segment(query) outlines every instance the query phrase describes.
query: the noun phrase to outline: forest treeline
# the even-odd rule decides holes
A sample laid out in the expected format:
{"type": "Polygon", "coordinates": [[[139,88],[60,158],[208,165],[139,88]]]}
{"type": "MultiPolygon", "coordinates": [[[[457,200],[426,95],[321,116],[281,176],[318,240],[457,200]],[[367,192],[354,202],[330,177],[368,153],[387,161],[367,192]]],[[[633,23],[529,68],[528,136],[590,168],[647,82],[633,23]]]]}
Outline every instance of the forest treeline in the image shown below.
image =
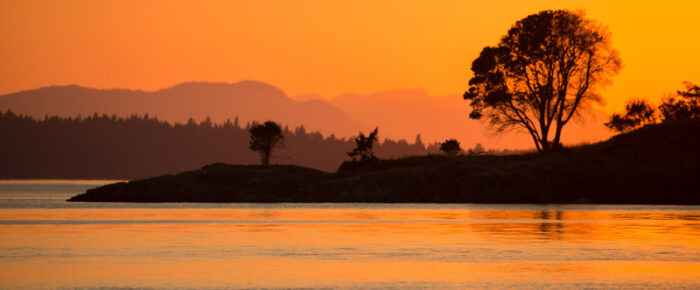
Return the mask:
{"type": "MultiPolygon", "coordinates": [[[[96,114],[86,117],[69,117],[47,116],[41,120],[9,111],[0,113],[0,134],[2,141],[0,148],[0,178],[103,178],[126,179],[141,178],[178,172],[217,162],[236,164],[259,164],[259,155],[248,148],[250,139],[249,130],[251,124],[240,125],[237,120],[216,124],[209,119],[199,122],[191,119],[186,123],[169,123],[148,115],[133,115],[127,118],[96,114]]],[[[334,172],[342,162],[349,159],[347,153],[353,149],[354,143],[352,138],[338,138],[334,135],[324,136],[318,132],[307,132],[303,126],[294,129],[284,128],[285,146],[274,151],[271,157],[272,164],[292,164],[334,172]]],[[[375,145],[375,152],[379,158],[391,158],[440,152],[437,144],[424,144],[418,135],[414,142],[386,140],[375,145]]],[[[509,152],[496,152],[492,150],[492,154],[509,152]]]]}

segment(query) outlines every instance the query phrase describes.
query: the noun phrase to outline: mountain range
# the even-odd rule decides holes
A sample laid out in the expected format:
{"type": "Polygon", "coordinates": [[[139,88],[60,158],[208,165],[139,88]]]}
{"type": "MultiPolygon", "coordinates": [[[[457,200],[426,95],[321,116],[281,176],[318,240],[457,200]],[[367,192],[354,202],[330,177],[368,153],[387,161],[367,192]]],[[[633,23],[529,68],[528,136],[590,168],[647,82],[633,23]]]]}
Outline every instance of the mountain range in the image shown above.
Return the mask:
{"type": "MultiPolygon", "coordinates": [[[[0,111],[10,109],[16,113],[41,118],[47,115],[70,116],[100,114],[127,116],[134,114],[148,114],[170,122],[186,123],[190,118],[200,121],[210,118],[212,122],[219,123],[238,118],[241,125],[255,121],[273,120],[293,128],[303,126],[308,131],[318,131],[326,135],[334,134],[338,137],[349,137],[379,126],[380,138],[405,139],[412,143],[419,133],[424,143],[432,143],[455,137],[467,148],[479,143],[489,148],[503,148],[520,149],[532,147],[530,137],[524,134],[512,132],[501,135],[493,135],[483,123],[468,119],[468,105],[459,95],[445,96],[431,96],[422,90],[412,89],[394,90],[365,95],[357,94],[344,94],[331,99],[311,95],[291,97],[280,89],[266,83],[255,81],[242,81],[235,83],[190,82],[155,91],[147,91],[120,89],[96,89],[73,85],[44,87],[0,96],[0,111]]],[[[608,114],[593,109],[586,124],[573,124],[565,131],[564,142],[569,143],[593,142],[605,139],[612,134],[602,125],[608,114]]]]}

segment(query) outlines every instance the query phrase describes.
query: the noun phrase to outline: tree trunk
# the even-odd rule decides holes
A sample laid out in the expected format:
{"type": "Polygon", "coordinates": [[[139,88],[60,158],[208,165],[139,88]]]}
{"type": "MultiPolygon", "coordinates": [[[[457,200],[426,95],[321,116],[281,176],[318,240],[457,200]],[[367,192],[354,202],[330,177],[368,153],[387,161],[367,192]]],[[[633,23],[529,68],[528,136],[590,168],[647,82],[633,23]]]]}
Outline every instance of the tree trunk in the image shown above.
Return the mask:
{"type": "Polygon", "coordinates": [[[261,162],[263,166],[268,166],[269,164],[269,160],[270,152],[268,151],[262,151],[261,154],[261,162]]]}
{"type": "Polygon", "coordinates": [[[551,147],[551,144],[547,140],[543,138],[540,142],[542,150],[540,151],[545,152],[546,152],[550,151],[551,147]]]}
{"type": "Polygon", "coordinates": [[[552,148],[557,149],[562,147],[561,145],[561,141],[560,141],[563,124],[557,123],[556,126],[555,136],[552,142],[552,148]]]}

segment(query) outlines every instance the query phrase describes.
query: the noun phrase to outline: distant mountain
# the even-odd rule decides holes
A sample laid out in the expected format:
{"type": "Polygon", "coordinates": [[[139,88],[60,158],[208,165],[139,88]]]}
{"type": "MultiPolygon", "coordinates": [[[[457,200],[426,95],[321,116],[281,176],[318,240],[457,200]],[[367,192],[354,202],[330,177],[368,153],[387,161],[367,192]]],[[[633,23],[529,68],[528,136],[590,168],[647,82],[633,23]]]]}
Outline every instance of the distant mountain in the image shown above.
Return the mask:
{"type": "Polygon", "coordinates": [[[322,100],[296,101],[291,99],[281,90],[265,83],[253,81],[243,81],[236,83],[208,83],[198,82],[184,83],[168,88],[152,92],[117,89],[97,89],[81,87],[76,85],[46,87],[0,96],[0,109],[4,111],[9,108],[16,113],[42,118],[46,115],[73,116],[81,115],[86,116],[94,113],[124,116],[147,113],[162,120],[185,123],[190,117],[200,122],[209,116],[215,124],[238,116],[242,126],[247,122],[273,120],[293,128],[303,125],[309,131],[320,131],[325,134],[335,134],[339,136],[350,136],[370,127],[349,117],[345,112],[322,100]]]}
{"type": "MultiPolygon", "coordinates": [[[[200,122],[209,116],[215,124],[238,117],[241,125],[254,121],[273,120],[293,128],[303,125],[307,131],[319,131],[326,135],[334,134],[338,137],[350,137],[378,126],[381,140],[388,138],[395,140],[404,139],[411,143],[415,142],[416,135],[421,134],[422,143],[431,143],[451,138],[459,139],[463,148],[471,148],[478,142],[489,148],[525,149],[534,147],[528,134],[513,132],[495,134],[487,128],[485,123],[468,119],[469,106],[459,95],[443,96],[432,96],[421,90],[414,89],[394,90],[365,95],[355,94],[345,94],[329,100],[317,95],[306,95],[289,97],[281,90],[265,83],[253,81],[244,81],[236,83],[214,83],[190,82],[152,92],[117,89],[97,89],[81,87],[76,85],[47,87],[0,96],[0,110],[11,108],[14,112],[40,118],[46,115],[72,116],[81,115],[86,116],[94,113],[124,116],[147,113],[162,120],[185,123],[190,117],[200,122]]],[[[566,145],[604,140],[611,136],[611,132],[602,125],[608,117],[604,112],[593,110],[584,124],[571,124],[565,128],[563,139],[566,145]]]]}
{"type": "MultiPolygon", "coordinates": [[[[353,118],[361,121],[373,127],[379,126],[380,137],[394,139],[407,138],[410,143],[417,134],[421,134],[422,139],[427,142],[442,141],[449,138],[455,138],[462,143],[463,149],[472,147],[477,143],[481,143],[488,148],[514,148],[521,149],[534,147],[531,137],[525,133],[509,132],[502,134],[494,134],[484,122],[469,119],[468,114],[470,110],[467,102],[459,95],[443,96],[431,96],[422,90],[415,89],[411,90],[406,89],[381,92],[367,95],[349,94],[342,95],[330,100],[330,103],[346,112],[353,118]]],[[[609,138],[613,134],[603,124],[607,119],[607,114],[596,109],[584,114],[583,122],[577,123],[573,122],[565,127],[563,134],[563,141],[567,144],[592,143],[609,138]]]]}

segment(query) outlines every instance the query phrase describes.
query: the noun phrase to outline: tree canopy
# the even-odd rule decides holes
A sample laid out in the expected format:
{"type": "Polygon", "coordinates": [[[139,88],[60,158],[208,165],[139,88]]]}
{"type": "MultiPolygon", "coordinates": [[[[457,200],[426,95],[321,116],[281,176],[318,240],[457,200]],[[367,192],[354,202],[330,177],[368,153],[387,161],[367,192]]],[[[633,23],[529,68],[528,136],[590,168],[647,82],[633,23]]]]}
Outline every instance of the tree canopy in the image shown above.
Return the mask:
{"type": "Polygon", "coordinates": [[[621,69],[621,61],[617,51],[611,46],[609,33],[604,27],[591,20],[585,18],[582,12],[573,12],[566,10],[547,10],[529,16],[516,22],[496,46],[487,46],[481,51],[480,55],[472,64],[473,77],[469,81],[469,87],[463,97],[470,102],[471,110],[470,119],[480,119],[486,117],[498,132],[510,129],[522,129],[530,134],[538,151],[547,151],[561,147],[562,128],[583,110],[596,102],[601,102],[602,98],[598,92],[601,86],[607,83],[621,69]]]}
{"type": "Polygon", "coordinates": [[[609,121],[604,125],[611,129],[620,132],[627,132],[638,128],[648,124],[652,124],[656,123],[657,119],[656,109],[647,101],[643,99],[630,99],[625,106],[625,114],[623,115],[615,113],[611,116],[609,121]]]}
{"type": "Polygon", "coordinates": [[[451,157],[457,156],[458,153],[462,151],[462,147],[461,149],[460,144],[456,139],[449,139],[440,144],[442,145],[438,148],[442,151],[447,155],[451,157]]]}
{"type": "Polygon", "coordinates": [[[249,148],[254,151],[258,151],[261,156],[261,161],[262,165],[268,165],[270,156],[272,151],[275,147],[284,145],[284,137],[280,125],[272,121],[266,121],[265,123],[253,125],[249,130],[250,134],[250,139],[249,148]]]}
{"type": "Polygon", "coordinates": [[[664,122],[668,121],[700,118],[700,87],[689,82],[685,82],[686,89],[677,91],[676,95],[667,97],[662,100],[662,104],[658,106],[658,110],[653,107],[648,101],[641,99],[632,99],[628,101],[625,107],[625,114],[620,114],[616,113],[612,114],[609,120],[605,125],[611,129],[620,132],[627,132],[644,126],[648,124],[654,124],[658,122],[660,112],[661,118],[664,122]]]}
{"type": "Polygon", "coordinates": [[[700,86],[687,82],[685,83],[686,89],[685,91],[677,91],[677,96],[673,96],[665,98],[659,108],[660,111],[664,119],[664,121],[669,120],[700,118],[700,86]]]}

